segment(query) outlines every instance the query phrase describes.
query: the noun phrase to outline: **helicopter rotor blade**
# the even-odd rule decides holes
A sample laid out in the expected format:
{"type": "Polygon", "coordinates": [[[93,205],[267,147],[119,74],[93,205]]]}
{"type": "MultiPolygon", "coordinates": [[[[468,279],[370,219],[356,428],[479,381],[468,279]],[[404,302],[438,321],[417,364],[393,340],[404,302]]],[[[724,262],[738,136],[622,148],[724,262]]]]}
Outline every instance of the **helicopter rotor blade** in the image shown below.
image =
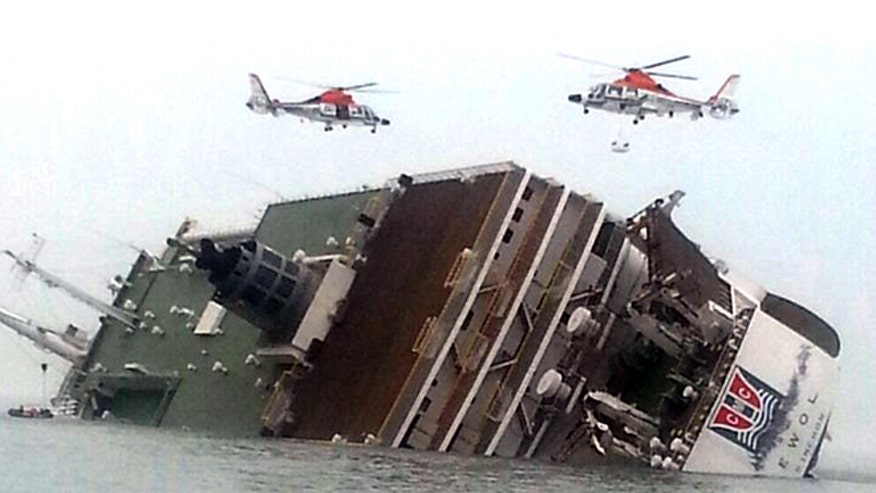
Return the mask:
{"type": "Polygon", "coordinates": [[[674,74],[660,73],[656,72],[652,72],[648,71],[650,72],[645,72],[647,75],[659,77],[679,79],[688,80],[698,80],[698,78],[690,76],[674,74]]]}
{"type": "Polygon", "coordinates": [[[357,89],[352,91],[360,93],[383,94],[397,94],[400,92],[396,90],[382,89],[369,89],[357,89]]]}
{"type": "Polygon", "coordinates": [[[346,86],[328,85],[307,80],[285,77],[277,77],[277,79],[298,84],[300,84],[326,90],[363,92],[384,93],[392,93],[397,92],[390,90],[364,90],[379,84],[376,82],[371,82],[346,86]]]}
{"type": "Polygon", "coordinates": [[[591,64],[601,66],[618,70],[627,70],[622,67],[594,60],[584,58],[573,55],[566,54],[562,53],[557,53],[557,56],[591,64]]]}
{"type": "Polygon", "coordinates": [[[649,75],[653,76],[689,80],[698,80],[696,77],[674,74],[646,71],[646,70],[684,60],[691,57],[687,55],[680,56],[654,63],[641,67],[623,67],[580,57],[563,53],[557,53],[558,56],[596,65],[614,69],[629,73],[632,72],[643,72],[649,75]]]}
{"type": "Polygon", "coordinates": [[[592,79],[604,79],[610,77],[614,77],[619,76],[619,72],[622,73],[622,71],[616,70],[611,71],[592,72],[587,75],[592,79]]]}
{"type": "Polygon", "coordinates": [[[672,63],[690,58],[690,55],[684,55],[680,56],[655,63],[650,64],[639,68],[641,70],[645,70],[672,63]]]}
{"type": "Polygon", "coordinates": [[[334,87],[334,89],[342,91],[355,91],[366,88],[375,86],[379,83],[373,82],[368,83],[360,84],[349,86],[334,87]]]}
{"type": "Polygon", "coordinates": [[[311,81],[293,78],[285,77],[276,77],[277,79],[294,83],[304,85],[310,86],[322,89],[334,89],[335,86],[328,85],[311,81]]]}

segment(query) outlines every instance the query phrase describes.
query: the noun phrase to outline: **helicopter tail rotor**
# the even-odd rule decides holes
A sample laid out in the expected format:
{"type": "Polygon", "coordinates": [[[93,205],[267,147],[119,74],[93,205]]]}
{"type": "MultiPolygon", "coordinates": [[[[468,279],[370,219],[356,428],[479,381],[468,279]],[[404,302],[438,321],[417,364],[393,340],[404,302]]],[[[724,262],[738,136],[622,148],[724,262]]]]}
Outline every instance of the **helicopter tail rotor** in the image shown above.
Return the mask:
{"type": "Polygon", "coordinates": [[[735,101],[734,96],[736,88],[739,82],[739,75],[735,74],[728,77],[727,79],[718,91],[708,99],[707,103],[710,108],[709,112],[712,117],[719,119],[724,119],[732,117],[739,112],[739,108],[735,101]]]}

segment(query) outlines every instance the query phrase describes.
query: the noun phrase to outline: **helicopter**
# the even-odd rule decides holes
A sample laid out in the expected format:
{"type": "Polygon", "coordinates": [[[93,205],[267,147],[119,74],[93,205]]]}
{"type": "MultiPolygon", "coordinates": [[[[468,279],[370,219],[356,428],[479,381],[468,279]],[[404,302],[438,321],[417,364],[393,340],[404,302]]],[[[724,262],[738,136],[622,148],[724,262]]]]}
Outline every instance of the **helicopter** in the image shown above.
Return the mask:
{"type": "Polygon", "coordinates": [[[559,56],[623,71],[626,76],[609,83],[601,83],[591,87],[587,95],[572,94],[567,97],[570,102],[583,105],[585,115],[592,108],[620,114],[634,115],[633,123],[637,124],[648,115],[667,116],[671,118],[678,113],[690,113],[691,120],[696,120],[704,116],[705,112],[717,119],[731,118],[739,112],[739,108],[734,99],[734,94],[740,78],[738,74],[730,75],[716,93],[704,101],[674,94],[656,81],[654,77],[672,78],[687,80],[698,80],[694,77],[650,71],[658,67],[690,58],[689,54],[638,67],[622,67],[560,53],[559,56]]]}
{"type": "Polygon", "coordinates": [[[371,133],[376,133],[377,126],[386,126],[390,124],[389,119],[381,118],[368,106],[357,104],[346,91],[357,91],[378,85],[374,82],[342,87],[331,87],[321,86],[325,91],[314,97],[298,102],[285,102],[270,98],[258,76],[254,74],[249,74],[251,90],[251,95],[246,105],[249,109],[259,114],[271,114],[275,116],[279,116],[284,113],[299,117],[302,121],[307,120],[324,123],[326,132],[333,130],[334,125],[339,125],[343,128],[350,126],[363,126],[371,128],[371,133]]]}

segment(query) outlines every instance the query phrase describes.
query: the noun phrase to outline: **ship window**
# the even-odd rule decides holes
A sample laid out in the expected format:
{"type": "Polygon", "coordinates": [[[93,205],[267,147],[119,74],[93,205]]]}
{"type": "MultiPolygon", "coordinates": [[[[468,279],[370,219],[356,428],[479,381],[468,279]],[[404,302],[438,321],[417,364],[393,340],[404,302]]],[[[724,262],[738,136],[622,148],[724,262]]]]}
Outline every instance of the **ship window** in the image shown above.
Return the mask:
{"type": "Polygon", "coordinates": [[[803,307],[781,297],[769,293],[764,299],[760,306],[763,311],[799,334],[814,344],[834,358],[838,356],[840,351],[840,341],[836,332],[823,320],[803,307]]]}
{"type": "Polygon", "coordinates": [[[723,281],[720,281],[717,286],[713,299],[716,303],[728,313],[732,313],[732,301],[730,285],[723,281]]]}
{"type": "Polygon", "coordinates": [[[514,231],[509,228],[508,230],[507,228],[503,236],[502,241],[504,243],[509,243],[511,240],[513,236],[513,232],[514,231]]]}
{"type": "Polygon", "coordinates": [[[605,258],[609,243],[612,237],[615,226],[612,222],[604,222],[598,233],[591,252],[600,257],[605,258]]]}
{"type": "Polygon", "coordinates": [[[291,296],[296,286],[296,281],[292,277],[282,276],[277,286],[276,290],[276,294],[284,298],[291,296]]]}
{"type": "Polygon", "coordinates": [[[425,397],[421,403],[419,410],[420,413],[425,413],[431,404],[431,400],[427,397],[425,397]]]}
{"type": "Polygon", "coordinates": [[[519,222],[523,214],[523,210],[520,207],[516,208],[512,216],[512,220],[516,222],[519,222]]]}
{"type": "Polygon", "coordinates": [[[376,223],[375,219],[363,213],[361,213],[358,218],[358,222],[368,227],[373,227],[376,223]]]}
{"type": "Polygon", "coordinates": [[[532,188],[528,187],[526,187],[523,192],[522,196],[522,200],[527,201],[529,201],[533,194],[534,193],[532,188]]]}
{"type": "Polygon", "coordinates": [[[471,322],[472,319],[474,314],[473,311],[469,311],[465,318],[460,330],[465,331],[468,327],[471,322]]]}
{"type": "Polygon", "coordinates": [[[267,264],[278,269],[281,267],[282,261],[281,257],[275,253],[269,250],[263,250],[263,254],[262,258],[266,264],[267,264]]]}
{"type": "Polygon", "coordinates": [[[256,273],[254,277],[254,283],[265,288],[270,289],[274,282],[277,277],[277,272],[261,264],[257,269],[256,273]]]}

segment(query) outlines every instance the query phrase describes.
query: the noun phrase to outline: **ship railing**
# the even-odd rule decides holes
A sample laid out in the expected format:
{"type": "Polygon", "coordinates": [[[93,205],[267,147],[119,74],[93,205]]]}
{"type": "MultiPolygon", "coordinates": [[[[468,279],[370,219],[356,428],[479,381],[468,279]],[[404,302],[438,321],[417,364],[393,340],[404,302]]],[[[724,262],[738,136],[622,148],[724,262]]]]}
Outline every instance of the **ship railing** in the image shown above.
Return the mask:
{"type": "MultiPolygon", "coordinates": [[[[571,241],[564,249],[546,285],[532,284],[541,287],[536,306],[528,311],[525,302],[521,307],[527,326],[527,331],[520,344],[514,357],[518,358],[525,347],[530,343],[535,331],[535,321],[539,316],[545,304],[549,301],[554,287],[563,282],[564,276],[568,276],[574,270],[574,266],[569,264],[566,260],[574,246],[571,241]]],[[[509,367],[486,407],[483,415],[484,419],[499,423],[508,411],[509,401],[513,393],[510,388],[510,378],[512,373],[509,367]]]]}
{"type": "Polygon", "coordinates": [[[423,350],[425,346],[431,339],[434,332],[437,319],[437,317],[433,315],[426,318],[423,323],[411,350],[413,353],[418,354],[423,350]]]}
{"type": "Polygon", "coordinates": [[[460,365],[464,368],[466,372],[473,373],[479,368],[483,359],[486,354],[491,339],[486,336],[482,333],[477,333],[470,342],[464,357],[461,360],[460,365]]]}
{"type": "Polygon", "coordinates": [[[454,286],[458,281],[467,264],[473,253],[470,248],[465,248],[458,253],[458,254],[452,265],[444,282],[444,287],[447,288],[454,286]]]}
{"type": "Polygon", "coordinates": [[[722,343],[721,352],[717,359],[709,379],[710,382],[719,382],[721,385],[711,386],[704,390],[696,407],[684,427],[677,429],[677,435],[684,440],[691,443],[695,441],[703,427],[713,404],[723,386],[724,380],[731,367],[752,317],[738,317],[734,322],[734,328],[730,336],[722,343]]]}
{"type": "Polygon", "coordinates": [[[414,184],[419,184],[453,180],[459,180],[464,181],[479,176],[507,172],[518,168],[514,163],[505,161],[507,162],[503,162],[459,168],[451,170],[444,170],[411,175],[414,184]]]}
{"type": "Polygon", "coordinates": [[[264,427],[274,432],[273,425],[278,422],[278,418],[284,411],[287,392],[287,388],[294,377],[293,370],[285,370],[274,385],[274,389],[263,409],[261,420],[264,427]]]}
{"type": "Polygon", "coordinates": [[[278,206],[325,199],[344,197],[369,192],[377,192],[389,187],[381,187],[368,184],[364,184],[357,187],[334,190],[335,191],[321,191],[314,193],[304,193],[299,195],[288,197],[282,195],[276,200],[268,202],[268,207],[278,206]]]}
{"type": "Polygon", "coordinates": [[[478,331],[466,340],[460,343],[458,349],[465,354],[460,360],[460,366],[470,372],[478,369],[487,352],[489,343],[497,336],[492,329],[503,314],[498,313],[504,289],[507,285],[507,280],[486,288],[482,288],[481,294],[490,294],[486,306],[485,317],[478,331]]]}

